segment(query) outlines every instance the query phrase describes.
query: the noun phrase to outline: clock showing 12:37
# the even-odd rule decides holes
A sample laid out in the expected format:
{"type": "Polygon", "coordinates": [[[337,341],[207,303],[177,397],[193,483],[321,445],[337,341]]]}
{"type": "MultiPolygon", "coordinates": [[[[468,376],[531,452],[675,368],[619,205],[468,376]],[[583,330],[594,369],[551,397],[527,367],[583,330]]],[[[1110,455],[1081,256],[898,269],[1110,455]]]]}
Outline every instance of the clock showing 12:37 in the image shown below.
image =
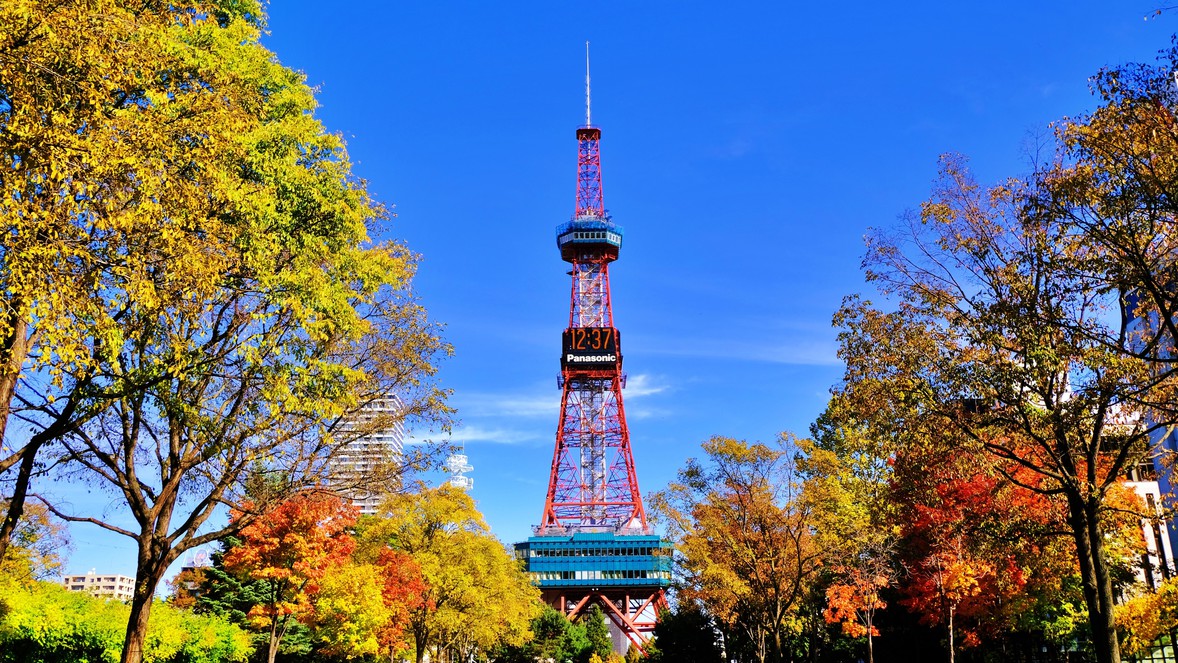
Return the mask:
{"type": "Polygon", "coordinates": [[[562,363],[579,365],[594,364],[612,364],[618,362],[620,341],[618,329],[610,327],[575,327],[564,330],[562,340],[562,363]]]}

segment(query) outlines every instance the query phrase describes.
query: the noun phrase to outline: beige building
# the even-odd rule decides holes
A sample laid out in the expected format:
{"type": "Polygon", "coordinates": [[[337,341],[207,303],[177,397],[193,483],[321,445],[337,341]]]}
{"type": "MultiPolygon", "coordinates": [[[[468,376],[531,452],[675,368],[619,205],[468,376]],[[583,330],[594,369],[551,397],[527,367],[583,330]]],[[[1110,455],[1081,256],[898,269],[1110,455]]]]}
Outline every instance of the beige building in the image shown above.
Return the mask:
{"type": "Polygon", "coordinates": [[[63,584],[67,590],[85,592],[98,596],[110,597],[122,601],[129,601],[133,595],[134,579],[128,576],[120,575],[100,575],[93,569],[85,575],[67,576],[63,578],[63,584]]]}

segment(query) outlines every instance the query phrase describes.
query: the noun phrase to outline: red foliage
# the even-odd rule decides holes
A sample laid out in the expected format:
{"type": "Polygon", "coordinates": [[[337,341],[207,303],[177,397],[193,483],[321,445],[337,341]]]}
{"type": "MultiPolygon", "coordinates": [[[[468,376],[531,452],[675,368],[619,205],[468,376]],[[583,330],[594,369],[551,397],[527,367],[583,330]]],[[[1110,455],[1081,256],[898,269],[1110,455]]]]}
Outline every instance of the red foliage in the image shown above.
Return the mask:
{"type": "Polygon", "coordinates": [[[268,584],[267,603],[255,606],[250,612],[251,618],[264,623],[283,619],[290,614],[306,620],[313,616],[313,606],[310,598],[319,591],[318,581],[326,574],[346,562],[356,544],[349,532],[358,515],[357,510],[334,495],[318,492],[308,492],[296,496],[282,503],[272,511],[254,521],[240,532],[241,544],[227,552],[223,561],[225,569],[268,584]]]}
{"type": "Polygon", "coordinates": [[[411,611],[422,606],[427,589],[420,567],[412,557],[405,553],[387,548],[380,553],[376,563],[381,569],[384,580],[382,595],[385,604],[392,614],[390,619],[377,635],[383,651],[396,651],[406,647],[407,643],[403,636],[409,623],[411,611]]]}
{"type": "Polygon", "coordinates": [[[902,588],[905,598],[900,602],[919,615],[922,622],[933,626],[950,623],[965,647],[1013,630],[1019,614],[1040,596],[1057,590],[1063,578],[1074,572],[1074,564],[1066,554],[1067,539],[1057,535],[1063,529],[1063,506],[1036,490],[1042,476],[1015,464],[1002,468],[1007,476],[992,469],[968,452],[943,449],[910,449],[896,459],[893,489],[899,502],[905,506],[901,513],[902,561],[908,572],[902,588]]]}

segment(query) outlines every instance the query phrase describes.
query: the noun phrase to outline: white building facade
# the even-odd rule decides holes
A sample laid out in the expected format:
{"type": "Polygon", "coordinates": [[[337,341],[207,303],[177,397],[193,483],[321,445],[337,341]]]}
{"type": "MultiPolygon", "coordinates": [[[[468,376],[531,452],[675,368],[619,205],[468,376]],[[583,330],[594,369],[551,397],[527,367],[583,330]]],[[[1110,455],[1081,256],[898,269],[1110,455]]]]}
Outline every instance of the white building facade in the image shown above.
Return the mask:
{"type": "Polygon", "coordinates": [[[396,488],[389,483],[394,481],[395,469],[402,461],[406,430],[403,422],[405,413],[402,401],[394,395],[387,395],[371,401],[341,423],[337,436],[347,440],[331,461],[330,481],[365,515],[375,514],[387,489],[396,488]]]}

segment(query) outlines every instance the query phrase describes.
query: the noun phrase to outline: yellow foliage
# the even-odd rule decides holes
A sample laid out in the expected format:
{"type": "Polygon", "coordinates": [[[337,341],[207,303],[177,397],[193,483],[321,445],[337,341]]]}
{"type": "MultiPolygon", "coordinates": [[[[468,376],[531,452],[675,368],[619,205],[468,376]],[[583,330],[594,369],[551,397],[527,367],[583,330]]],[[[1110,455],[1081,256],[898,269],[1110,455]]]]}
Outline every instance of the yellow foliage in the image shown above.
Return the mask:
{"type": "Polygon", "coordinates": [[[1170,578],[1161,583],[1155,591],[1138,594],[1117,607],[1116,618],[1118,629],[1122,635],[1121,645],[1124,653],[1134,655],[1145,652],[1160,637],[1178,627],[1178,578],[1170,578]]]}
{"type": "Polygon", "coordinates": [[[469,495],[460,489],[444,486],[390,497],[382,507],[383,514],[368,521],[361,535],[361,556],[372,555],[386,545],[409,554],[420,567],[426,586],[425,602],[411,612],[411,632],[427,636],[413,643],[419,651],[437,645],[446,648],[487,650],[498,644],[517,646],[531,638],[530,623],[542,610],[538,591],[523,572],[519,564],[489,530],[469,495]]]}

